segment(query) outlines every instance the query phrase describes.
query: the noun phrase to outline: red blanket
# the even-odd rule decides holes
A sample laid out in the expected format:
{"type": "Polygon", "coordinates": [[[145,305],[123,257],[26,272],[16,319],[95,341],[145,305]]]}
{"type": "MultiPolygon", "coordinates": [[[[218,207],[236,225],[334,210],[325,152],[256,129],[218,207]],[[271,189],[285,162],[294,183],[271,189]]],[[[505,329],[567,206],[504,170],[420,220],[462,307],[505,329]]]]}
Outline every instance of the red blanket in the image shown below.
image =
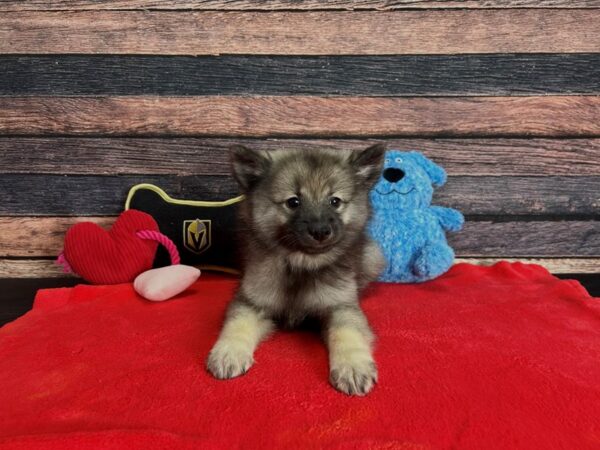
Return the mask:
{"type": "Polygon", "coordinates": [[[40,291],[31,312],[0,330],[0,444],[4,448],[24,449],[123,448],[131,449],[280,448],[474,448],[600,448],[600,299],[591,298],[576,281],[560,281],[538,266],[501,263],[487,269],[460,263],[440,279],[420,285],[375,284],[362,305],[379,338],[376,353],[381,381],[367,398],[349,398],[329,387],[326,352],[318,337],[306,332],[278,332],[258,348],[255,366],[244,376],[230,381],[216,381],[204,370],[204,360],[219,331],[225,307],[235,287],[235,279],[204,276],[181,297],[164,303],[149,303],[136,296],[130,285],[88,287],[40,291]]]}

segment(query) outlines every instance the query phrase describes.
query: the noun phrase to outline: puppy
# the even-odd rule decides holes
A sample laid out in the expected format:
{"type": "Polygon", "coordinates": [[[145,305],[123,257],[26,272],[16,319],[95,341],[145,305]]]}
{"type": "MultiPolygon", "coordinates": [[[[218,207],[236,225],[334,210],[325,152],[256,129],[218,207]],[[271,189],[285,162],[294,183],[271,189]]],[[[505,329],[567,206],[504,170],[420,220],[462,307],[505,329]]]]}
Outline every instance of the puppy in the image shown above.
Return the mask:
{"type": "Polygon", "coordinates": [[[376,278],[385,265],[378,246],[367,237],[365,229],[370,213],[368,193],[380,175],[384,157],[384,146],[375,145],[361,151],[254,151],[242,146],[233,146],[231,153],[233,174],[247,199],[240,204],[239,221],[241,232],[244,269],[239,289],[229,306],[221,333],[207,359],[207,369],[218,379],[228,379],[244,374],[253,364],[253,354],[257,346],[276,326],[295,327],[310,319],[318,319],[329,352],[330,382],[337,389],[349,395],[364,395],[372,389],[377,380],[377,370],[372,353],[374,336],[359,305],[359,293],[368,283],[376,278]]]}

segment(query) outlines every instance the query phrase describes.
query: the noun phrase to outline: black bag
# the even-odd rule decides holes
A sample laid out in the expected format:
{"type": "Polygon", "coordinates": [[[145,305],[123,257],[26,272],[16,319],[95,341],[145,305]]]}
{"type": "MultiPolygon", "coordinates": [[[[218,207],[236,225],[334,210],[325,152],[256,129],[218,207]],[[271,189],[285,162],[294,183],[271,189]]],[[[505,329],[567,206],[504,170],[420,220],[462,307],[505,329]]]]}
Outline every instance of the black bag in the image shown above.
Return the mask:
{"type": "MultiPolygon", "coordinates": [[[[131,188],[128,194],[125,209],[134,209],[150,214],[158,224],[160,231],[172,240],[178,248],[182,264],[195,266],[202,269],[238,273],[240,266],[236,249],[235,230],[237,205],[245,198],[240,196],[222,202],[204,201],[193,201],[173,199],[157,186],[150,184],[140,184],[131,188]]],[[[160,245],[154,263],[155,268],[171,264],[169,254],[160,245]]]]}

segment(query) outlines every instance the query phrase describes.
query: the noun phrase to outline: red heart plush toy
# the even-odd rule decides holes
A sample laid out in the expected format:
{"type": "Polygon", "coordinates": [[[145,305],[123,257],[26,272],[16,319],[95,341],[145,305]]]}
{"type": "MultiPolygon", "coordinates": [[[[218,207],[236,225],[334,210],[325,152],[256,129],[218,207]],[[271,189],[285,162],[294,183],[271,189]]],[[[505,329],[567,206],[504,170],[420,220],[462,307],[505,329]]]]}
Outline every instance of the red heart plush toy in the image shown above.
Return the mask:
{"type": "Polygon", "coordinates": [[[158,242],[138,237],[136,232],[144,230],[160,231],[156,222],[149,214],[134,210],[129,210],[122,213],[114,224],[111,230],[107,231],[92,222],[79,223],[70,228],[66,235],[64,245],[64,256],[74,271],[87,281],[96,284],[115,284],[133,281],[139,274],[151,268],[158,246],[158,242]]]}

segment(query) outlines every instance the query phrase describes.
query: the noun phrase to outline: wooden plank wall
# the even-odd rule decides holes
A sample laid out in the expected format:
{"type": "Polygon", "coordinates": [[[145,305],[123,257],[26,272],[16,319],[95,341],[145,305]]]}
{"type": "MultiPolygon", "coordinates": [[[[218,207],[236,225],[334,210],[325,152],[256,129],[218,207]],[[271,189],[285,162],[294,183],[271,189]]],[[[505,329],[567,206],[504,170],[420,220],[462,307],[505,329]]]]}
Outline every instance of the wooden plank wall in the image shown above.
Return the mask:
{"type": "Polygon", "coordinates": [[[52,260],[60,250],[65,229],[77,221],[92,220],[108,227],[121,209],[129,186],[144,181],[159,184],[173,196],[197,199],[222,199],[236,194],[236,187],[229,177],[225,149],[236,141],[256,148],[311,147],[358,148],[383,140],[390,148],[419,149],[445,166],[450,176],[448,184],[436,194],[436,202],[461,209],[469,220],[463,232],[450,238],[460,260],[486,264],[500,259],[536,261],[557,273],[600,273],[600,0],[364,0],[160,1],[138,0],[0,0],[0,277],[61,277],[52,260]]]}

